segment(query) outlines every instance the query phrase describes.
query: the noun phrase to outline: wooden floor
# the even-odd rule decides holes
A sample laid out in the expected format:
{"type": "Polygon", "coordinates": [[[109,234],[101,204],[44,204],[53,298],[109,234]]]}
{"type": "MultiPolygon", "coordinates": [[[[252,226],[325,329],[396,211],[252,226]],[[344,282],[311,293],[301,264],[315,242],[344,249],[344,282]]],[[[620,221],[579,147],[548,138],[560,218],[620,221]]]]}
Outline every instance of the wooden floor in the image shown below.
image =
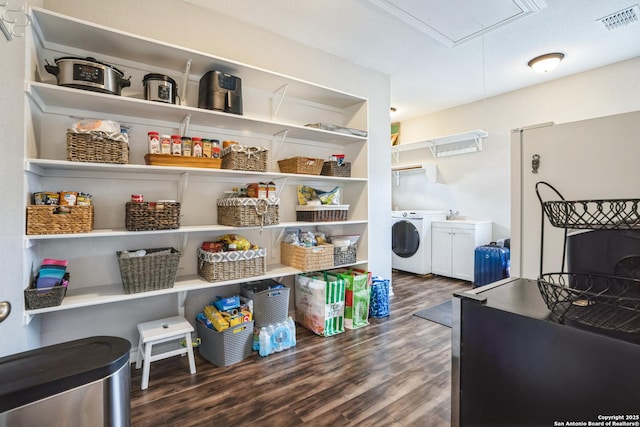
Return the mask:
{"type": "Polygon", "coordinates": [[[241,362],[225,368],[216,367],[196,353],[197,374],[190,376],[187,357],[176,357],[152,363],[149,389],[140,391],[141,370],[131,369],[131,426],[278,426],[412,426],[431,427],[450,426],[450,328],[413,316],[414,312],[449,299],[454,291],[472,288],[470,283],[442,278],[425,278],[394,271],[390,316],[382,319],[371,319],[369,326],[326,338],[315,335],[297,325],[297,345],[290,349],[264,357],[255,354],[241,362]]]}

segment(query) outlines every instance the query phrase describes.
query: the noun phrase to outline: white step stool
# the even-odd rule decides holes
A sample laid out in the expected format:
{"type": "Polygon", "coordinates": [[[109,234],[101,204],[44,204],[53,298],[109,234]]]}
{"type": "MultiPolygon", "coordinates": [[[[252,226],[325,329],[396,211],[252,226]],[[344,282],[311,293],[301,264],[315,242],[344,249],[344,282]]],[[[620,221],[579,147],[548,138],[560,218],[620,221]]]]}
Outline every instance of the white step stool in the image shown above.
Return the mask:
{"type": "Polygon", "coordinates": [[[189,358],[190,374],[196,373],[195,361],[193,353],[191,334],[194,330],[193,326],[182,316],[172,317],[138,324],[137,327],[140,336],[136,360],[136,369],[139,369],[143,358],[144,360],[141,389],[144,390],[148,388],[150,366],[151,362],[174,356],[187,354],[189,358]],[[152,347],[157,344],[180,339],[186,340],[186,346],[152,355],[152,347]]]}

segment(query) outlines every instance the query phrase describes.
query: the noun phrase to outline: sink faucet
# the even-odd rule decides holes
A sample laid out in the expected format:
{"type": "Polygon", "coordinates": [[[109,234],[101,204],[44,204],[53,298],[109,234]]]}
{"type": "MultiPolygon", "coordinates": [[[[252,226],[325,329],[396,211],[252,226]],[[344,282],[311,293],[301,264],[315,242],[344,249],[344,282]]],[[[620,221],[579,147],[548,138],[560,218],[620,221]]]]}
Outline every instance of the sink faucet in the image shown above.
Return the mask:
{"type": "Polygon", "coordinates": [[[449,211],[449,215],[446,216],[447,221],[448,220],[451,220],[455,218],[455,217],[459,215],[459,211],[455,211],[455,213],[451,208],[449,211]]]}

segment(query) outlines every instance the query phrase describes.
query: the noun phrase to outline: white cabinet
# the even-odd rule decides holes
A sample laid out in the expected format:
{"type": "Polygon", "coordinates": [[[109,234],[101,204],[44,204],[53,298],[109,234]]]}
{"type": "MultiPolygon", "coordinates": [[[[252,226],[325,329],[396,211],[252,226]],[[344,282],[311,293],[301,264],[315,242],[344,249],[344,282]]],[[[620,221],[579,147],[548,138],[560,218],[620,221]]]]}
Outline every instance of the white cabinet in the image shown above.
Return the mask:
{"type": "Polygon", "coordinates": [[[28,101],[30,117],[25,134],[25,170],[29,192],[67,190],[89,192],[94,196],[95,222],[93,232],[76,234],[24,235],[26,256],[35,270],[44,258],[68,258],[72,278],[67,295],[60,306],[25,311],[25,321],[30,321],[33,315],[177,293],[182,308],[190,291],[238,283],[244,280],[209,283],[196,275],[196,249],[202,242],[227,233],[239,233],[268,250],[267,275],[249,279],[284,278],[300,272],[279,263],[279,243],[286,226],[312,230],[319,225],[331,228],[337,234],[361,234],[356,264],[366,269],[368,243],[367,234],[367,137],[313,128],[305,124],[322,122],[364,130],[368,128],[367,99],[232,61],[82,21],[42,9],[31,8],[32,31],[28,34],[25,95],[28,101]],[[257,172],[181,167],[147,166],[144,161],[147,131],[221,139],[232,139],[249,146],[266,146],[269,150],[267,172],[257,172]],[[70,162],[66,160],[66,129],[80,118],[116,120],[129,128],[130,142],[129,165],[70,162]],[[119,250],[173,246],[183,252],[175,285],[170,289],[133,294],[123,293],[115,252],[119,250]],[[280,197],[280,224],[271,226],[238,228],[218,225],[216,221],[216,201],[234,186],[260,181],[275,181],[280,197]],[[131,87],[123,89],[122,97],[57,86],[54,77],[44,71],[44,64],[64,56],[91,57],[118,68],[131,78],[131,87]],[[174,199],[182,202],[180,229],[129,233],[124,227],[124,207],[132,194],[145,194],[145,200],[174,199]],[[242,77],[244,114],[236,115],[196,108],[199,78],[212,68],[242,77]],[[348,221],[304,224],[296,221],[295,208],[299,183],[329,190],[338,186],[341,190],[341,203],[350,205],[348,221]],[[346,178],[279,173],[277,160],[299,155],[324,159],[337,152],[343,152],[352,163],[352,177],[346,178]],[[144,101],[142,79],[146,73],[159,73],[173,77],[179,84],[178,92],[184,96],[179,105],[144,101]]]}
{"type": "Polygon", "coordinates": [[[476,247],[490,243],[492,234],[492,223],[488,221],[454,220],[432,222],[432,270],[434,274],[470,281],[474,281],[474,251],[476,247]]]}

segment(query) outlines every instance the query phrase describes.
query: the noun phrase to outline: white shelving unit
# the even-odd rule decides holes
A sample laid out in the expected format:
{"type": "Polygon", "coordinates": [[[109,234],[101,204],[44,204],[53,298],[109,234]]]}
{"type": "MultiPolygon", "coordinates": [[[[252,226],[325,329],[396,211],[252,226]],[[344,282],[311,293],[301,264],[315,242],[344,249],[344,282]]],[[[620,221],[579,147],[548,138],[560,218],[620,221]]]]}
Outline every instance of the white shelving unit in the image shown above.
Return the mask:
{"type": "Polygon", "coordinates": [[[268,278],[281,279],[301,272],[279,263],[279,243],[284,230],[291,227],[309,229],[320,226],[336,230],[336,234],[362,234],[355,265],[366,268],[368,247],[367,228],[368,202],[365,198],[367,182],[367,138],[304,126],[311,123],[323,122],[360,129],[368,129],[367,99],[230,60],[108,28],[34,7],[30,11],[32,32],[28,34],[25,94],[30,104],[31,119],[25,133],[25,171],[30,192],[88,187],[95,200],[96,224],[90,233],[67,234],[24,235],[24,248],[35,269],[45,257],[69,257],[72,275],[68,291],[61,305],[25,311],[24,320],[27,324],[37,315],[173,294],[178,294],[178,310],[183,310],[189,292],[268,278]],[[146,149],[146,131],[156,129],[175,134],[179,129],[194,135],[213,135],[251,145],[269,146],[268,171],[259,172],[145,165],[143,159],[146,149]],[[210,283],[196,275],[195,248],[202,242],[227,233],[247,234],[268,251],[267,274],[251,278],[210,283]],[[166,245],[172,238],[183,254],[174,288],[125,295],[114,267],[115,250],[166,245]],[[69,162],[65,160],[65,129],[79,118],[115,120],[130,126],[130,163],[125,165],[69,162]],[[215,224],[215,202],[230,186],[257,181],[276,181],[281,199],[279,224],[262,227],[232,227],[215,224]],[[54,79],[44,71],[44,63],[63,56],[92,57],[116,67],[131,76],[132,87],[123,89],[122,97],[57,86],[54,79]],[[159,199],[168,194],[182,203],[181,225],[178,229],[137,232],[126,231],[122,217],[125,202],[140,188],[159,199]],[[243,116],[196,108],[199,78],[212,68],[242,77],[245,109],[243,116]],[[295,221],[296,185],[328,188],[341,187],[342,203],[350,204],[349,221],[313,223],[295,221]],[[290,174],[278,172],[277,160],[301,153],[326,158],[340,148],[352,162],[352,178],[290,174]],[[177,90],[185,95],[179,105],[152,102],[141,99],[142,76],[148,73],[161,73],[173,77],[185,86],[177,90]]]}
{"type": "Polygon", "coordinates": [[[392,172],[396,178],[396,185],[399,185],[400,175],[402,173],[416,172],[420,172],[424,173],[426,177],[430,182],[435,183],[437,182],[437,165],[433,163],[421,163],[419,164],[413,164],[397,165],[392,167],[392,172]]]}
{"type": "Polygon", "coordinates": [[[411,143],[397,145],[392,147],[392,154],[398,163],[400,160],[400,152],[422,149],[428,149],[434,157],[442,157],[482,151],[482,141],[488,137],[488,132],[480,130],[472,131],[411,143]]]}

